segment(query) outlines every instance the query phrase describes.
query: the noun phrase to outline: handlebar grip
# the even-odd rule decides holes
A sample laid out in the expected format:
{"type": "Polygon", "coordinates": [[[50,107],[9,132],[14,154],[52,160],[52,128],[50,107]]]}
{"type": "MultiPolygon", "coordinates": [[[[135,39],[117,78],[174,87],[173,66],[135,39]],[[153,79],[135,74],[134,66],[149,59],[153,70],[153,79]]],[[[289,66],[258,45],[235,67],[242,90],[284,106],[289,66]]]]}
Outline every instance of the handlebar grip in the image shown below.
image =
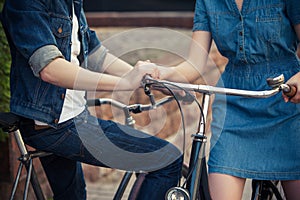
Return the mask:
{"type": "Polygon", "coordinates": [[[283,93],[287,96],[291,98],[295,96],[297,92],[297,88],[296,87],[292,85],[288,85],[288,87],[284,88],[283,89],[283,93]]]}

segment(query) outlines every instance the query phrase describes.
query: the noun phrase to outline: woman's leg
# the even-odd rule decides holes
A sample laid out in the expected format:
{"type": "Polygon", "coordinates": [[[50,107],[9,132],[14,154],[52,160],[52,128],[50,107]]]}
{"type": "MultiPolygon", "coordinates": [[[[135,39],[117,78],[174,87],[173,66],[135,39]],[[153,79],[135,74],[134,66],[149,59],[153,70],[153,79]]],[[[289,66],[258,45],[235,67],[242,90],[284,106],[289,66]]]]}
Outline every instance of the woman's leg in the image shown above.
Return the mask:
{"type": "Polygon", "coordinates": [[[282,185],[285,193],[286,199],[291,200],[298,200],[300,196],[300,180],[292,180],[290,181],[282,181],[282,185]]]}
{"type": "Polygon", "coordinates": [[[211,196],[213,200],[241,200],[245,183],[245,179],[228,175],[224,174],[215,173],[211,173],[210,175],[209,173],[209,184],[211,196]]]}

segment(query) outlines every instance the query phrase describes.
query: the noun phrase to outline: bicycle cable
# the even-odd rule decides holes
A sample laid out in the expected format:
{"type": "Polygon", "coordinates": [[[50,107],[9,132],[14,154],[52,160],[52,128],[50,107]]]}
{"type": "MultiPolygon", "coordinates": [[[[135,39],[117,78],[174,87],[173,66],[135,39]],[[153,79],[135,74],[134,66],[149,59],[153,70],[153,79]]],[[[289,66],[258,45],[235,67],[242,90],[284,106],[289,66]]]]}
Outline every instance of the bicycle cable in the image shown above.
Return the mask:
{"type": "MultiPolygon", "coordinates": [[[[151,78],[151,83],[146,83],[144,86],[144,87],[154,85],[152,86],[158,85],[162,86],[168,90],[174,98],[178,106],[178,108],[180,112],[182,124],[183,134],[183,161],[184,159],[185,146],[186,140],[185,142],[186,134],[186,130],[185,126],[184,117],[183,113],[182,108],[179,102],[180,102],[179,98],[177,96],[168,85],[172,86],[172,88],[177,88],[185,92],[185,95],[189,95],[196,103],[200,111],[200,116],[197,131],[200,132],[201,122],[202,124],[202,118],[205,116],[202,107],[199,102],[198,99],[187,90],[186,89],[171,83],[167,82],[162,82],[152,79],[151,78]]],[[[194,162],[190,169],[185,181],[184,182],[181,187],[183,187],[185,184],[186,186],[187,181],[190,177],[195,167],[196,162],[195,164],[194,162]]],[[[205,132],[205,126],[206,128],[205,120],[203,120],[203,132],[205,132]]]]}

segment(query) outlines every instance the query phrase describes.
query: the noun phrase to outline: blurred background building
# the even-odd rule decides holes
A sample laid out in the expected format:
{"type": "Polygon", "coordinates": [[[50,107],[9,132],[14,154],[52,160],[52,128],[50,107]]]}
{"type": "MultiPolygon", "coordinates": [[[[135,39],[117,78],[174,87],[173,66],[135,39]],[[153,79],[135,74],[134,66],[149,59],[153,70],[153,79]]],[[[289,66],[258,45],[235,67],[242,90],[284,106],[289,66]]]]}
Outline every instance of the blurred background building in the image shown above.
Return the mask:
{"type": "Polygon", "coordinates": [[[195,0],[151,0],[147,1],[131,0],[112,0],[114,1],[106,0],[84,0],[84,8],[87,14],[88,21],[91,26],[153,26],[176,27],[192,27],[192,20],[195,0]]]}
{"type": "Polygon", "coordinates": [[[84,0],[84,8],[86,12],[122,12],[127,11],[131,12],[152,11],[191,11],[194,9],[194,5],[195,1],[193,0],[149,0],[147,1],[133,0],[84,0]]]}

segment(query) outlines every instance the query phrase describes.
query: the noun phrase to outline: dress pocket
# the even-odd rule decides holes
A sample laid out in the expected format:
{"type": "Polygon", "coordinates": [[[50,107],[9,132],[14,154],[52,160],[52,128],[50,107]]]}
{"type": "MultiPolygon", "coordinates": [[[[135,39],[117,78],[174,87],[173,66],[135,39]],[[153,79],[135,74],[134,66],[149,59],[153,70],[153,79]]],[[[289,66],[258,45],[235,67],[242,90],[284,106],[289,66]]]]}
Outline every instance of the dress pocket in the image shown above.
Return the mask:
{"type": "Polygon", "coordinates": [[[256,33],[259,39],[264,41],[269,42],[275,41],[280,37],[281,31],[281,27],[282,19],[280,15],[273,15],[271,16],[257,16],[256,19],[256,33]]]}

